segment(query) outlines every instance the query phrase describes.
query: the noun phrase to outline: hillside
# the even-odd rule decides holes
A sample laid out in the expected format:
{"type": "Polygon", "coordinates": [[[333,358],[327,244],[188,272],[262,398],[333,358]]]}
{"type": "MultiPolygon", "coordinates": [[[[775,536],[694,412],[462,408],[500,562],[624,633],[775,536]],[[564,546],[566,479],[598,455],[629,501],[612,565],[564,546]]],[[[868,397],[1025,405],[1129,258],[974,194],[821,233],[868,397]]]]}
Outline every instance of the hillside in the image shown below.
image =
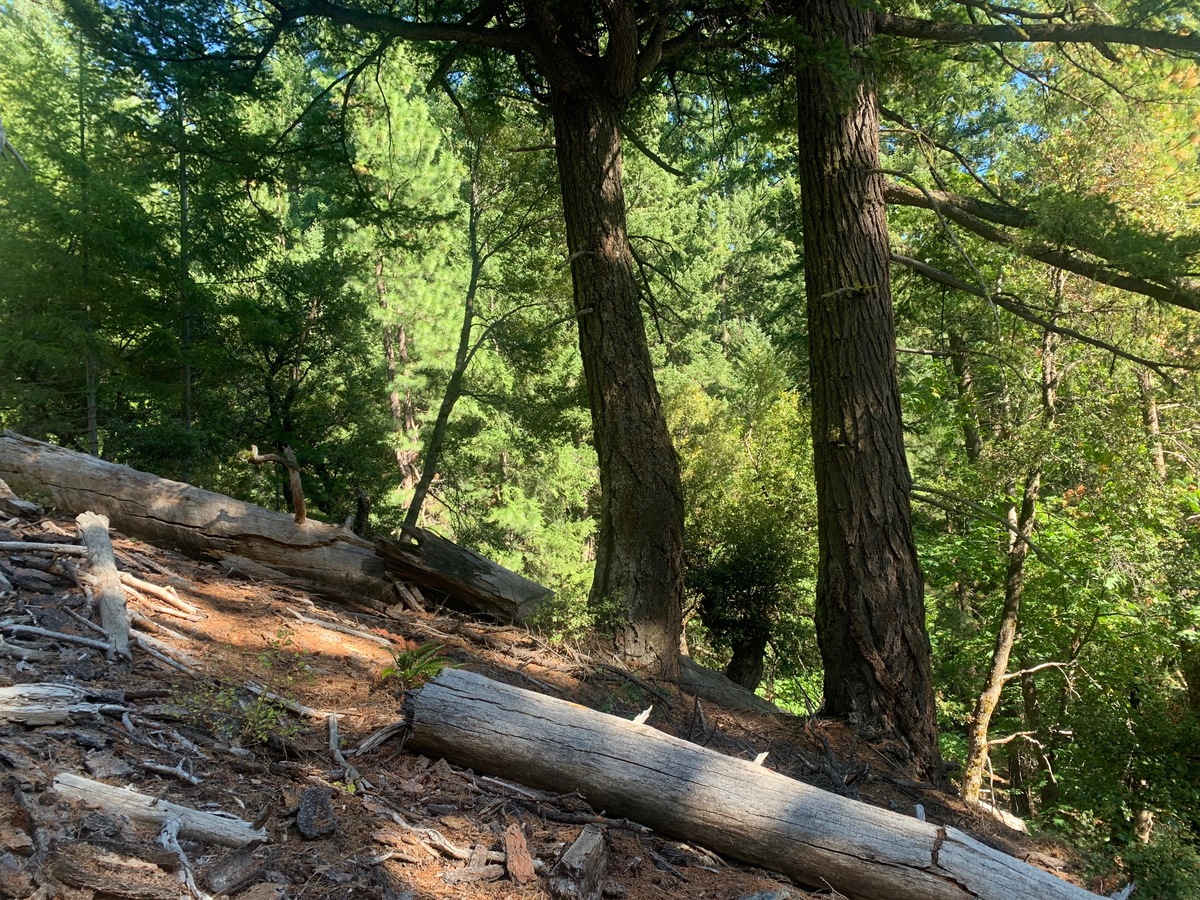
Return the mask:
{"type": "Polygon", "coordinates": [[[408,752],[397,737],[355,754],[362,741],[399,721],[405,692],[448,664],[631,719],[651,706],[649,724],[670,734],[749,760],[767,750],[767,766],[820,787],[911,815],[919,803],[930,821],[962,827],[992,846],[1063,874],[1070,866],[1065,853],[964,809],[954,797],[907,779],[886,754],[826,720],[734,712],[647,683],[519,628],[491,625],[433,609],[385,618],[343,596],[331,602],[286,579],[252,579],[113,533],[117,566],[147,584],[128,592],[137,635],[155,654],[135,645],[132,662],[107,662],[102,653],[65,637],[94,638],[84,566],[76,556],[13,546],[78,543],[70,517],[34,514],[1,521],[0,593],[5,643],[0,648],[0,685],[67,684],[91,705],[64,722],[1,725],[0,897],[179,897],[185,870],[197,880],[194,896],[223,893],[245,898],[524,898],[549,896],[549,872],[587,823],[604,826],[610,850],[603,895],[617,898],[817,897],[767,871],[742,866],[592,809],[575,793],[549,794],[408,752]],[[66,799],[50,785],[61,773],[73,773],[198,810],[229,814],[267,832],[268,842],[242,850],[184,839],[185,866],[156,842],[156,829],[66,799]],[[522,836],[537,871],[527,884],[501,851],[519,849],[522,836]],[[336,713],[339,759],[331,749],[329,714],[336,713]]]}

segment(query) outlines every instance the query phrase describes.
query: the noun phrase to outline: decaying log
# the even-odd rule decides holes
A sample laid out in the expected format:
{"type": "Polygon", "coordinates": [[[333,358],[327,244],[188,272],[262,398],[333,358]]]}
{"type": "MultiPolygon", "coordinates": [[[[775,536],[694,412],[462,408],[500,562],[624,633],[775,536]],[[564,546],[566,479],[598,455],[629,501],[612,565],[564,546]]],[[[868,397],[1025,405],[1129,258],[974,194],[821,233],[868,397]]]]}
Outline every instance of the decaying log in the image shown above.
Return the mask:
{"type": "Polygon", "coordinates": [[[0,479],[0,513],[7,515],[33,517],[42,513],[42,509],[38,504],[24,500],[16,495],[4,481],[0,479]]]}
{"type": "Polygon", "coordinates": [[[100,615],[100,623],[111,644],[116,655],[123,659],[130,659],[130,617],[120,576],[116,566],[112,545],[108,534],[109,522],[105,516],[86,511],[77,516],[76,520],[82,542],[86,549],[90,573],[94,580],[94,588],[100,615]]]}
{"type": "Polygon", "coordinates": [[[237,554],[334,591],[352,593],[378,602],[395,603],[391,581],[369,543],[339,528],[310,520],[298,527],[290,516],[230,498],[5,431],[0,433],[0,476],[14,486],[32,483],[59,507],[76,513],[91,510],[108,516],[114,528],[133,536],[195,555],[237,554]]]}
{"type": "Polygon", "coordinates": [[[956,829],[928,823],[819,790],[747,761],[724,756],[641,725],[488,679],[473,672],[448,668],[414,695],[407,713],[412,732],[406,746],[430,756],[439,755],[461,765],[557,792],[579,791],[592,805],[710,849],[861,900],[902,897],[912,900],[1009,900],[1014,897],[1036,897],[1042,900],[1082,900],[1095,895],[983,845],[956,829]]]}
{"type": "Polygon", "coordinates": [[[526,621],[551,594],[550,590],[480,555],[416,526],[403,526],[401,540],[377,538],[375,544],[377,552],[389,569],[404,578],[446,593],[481,611],[507,622],[526,621]]]}
{"type": "Polygon", "coordinates": [[[65,797],[104,808],[138,822],[152,824],[160,828],[170,818],[180,822],[179,836],[208,843],[231,847],[240,847],[251,843],[268,841],[267,833],[237,818],[189,808],[131,790],[119,788],[68,773],[60,773],[54,777],[53,789],[65,797]]]}
{"type": "Polygon", "coordinates": [[[705,668],[688,657],[682,655],[680,663],[679,687],[683,692],[720,705],[725,708],[768,715],[777,715],[781,712],[775,705],[734,682],[721,673],[705,668]]]}

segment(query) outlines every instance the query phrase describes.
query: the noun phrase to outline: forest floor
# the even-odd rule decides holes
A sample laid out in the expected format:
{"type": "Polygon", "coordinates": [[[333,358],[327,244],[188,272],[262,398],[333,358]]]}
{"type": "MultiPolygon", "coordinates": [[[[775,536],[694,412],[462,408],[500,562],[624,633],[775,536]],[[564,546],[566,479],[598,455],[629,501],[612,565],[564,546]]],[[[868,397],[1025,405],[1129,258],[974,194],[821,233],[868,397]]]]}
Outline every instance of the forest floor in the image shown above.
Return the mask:
{"type": "MultiPolygon", "coordinates": [[[[766,898],[840,896],[822,884],[803,886],[593,810],[578,795],[538,792],[406,751],[397,737],[359,755],[352,752],[365,738],[400,719],[404,692],[430,675],[420,648],[436,644],[438,659],[629,719],[653,705],[649,725],[731,755],[752,759],[769,750],[765,765],[817,786],[911,815],[919,803],[929,821],[955,826],[1010,854],[1070,878],[1077,862],[1064,846],[1011,830],[928,785],[911,782],[886,753],[858,740],[836,721],[733,712],[670,690],[669,708],[633,680],[521,628],[486,625],[442,610],[386,618],[343,599],[335,603],[284,579],[254,580],[113,533],[118,568],[171,591],[196,613],[181,613],[147,594],[129,596],[130,609],[150,621],[134,630],[157,641],[161,659],[135,646],[132,662],[107,663],[102,652],[11,628],[22,623],[59,633],[96,637],[80,620],[92,617],[80,560],[41,552],[0,551],[0,618],[8,645],[0,643],[0,684],[70,683],[107,709],[50,725],[7,724],[0,709],[0,897],[180,897],[182,873],[191,867],[201,890],[256,900],[346,898],[547,898],[549,870],[587,823],[605,824],[610,847],[604,895],[613,898],[766,898]],[[156,844],[157,829],[66,800],[50,786],[60,773],[73,773],[201,810],[223,812],[266,829],[270,842],[248,852],[184,840],[187,867],[156,844]],[[507,826],[518,824],[539,874],[523,885],[501,864],[507,826]],[[320,829],[297,819],[302,797],[317,804],[320,829]],[[250,682],[266,687],[306,715],[248,691],[250,682]],[[336,712],[342,762],[332,753],[327,714],[336,712]],[[15,645],[51,651],[44,659],[18,659],[15,645]]],[[[77,529],[69,516],[0,520],[0,541],[75,543],[77,529]]]]}

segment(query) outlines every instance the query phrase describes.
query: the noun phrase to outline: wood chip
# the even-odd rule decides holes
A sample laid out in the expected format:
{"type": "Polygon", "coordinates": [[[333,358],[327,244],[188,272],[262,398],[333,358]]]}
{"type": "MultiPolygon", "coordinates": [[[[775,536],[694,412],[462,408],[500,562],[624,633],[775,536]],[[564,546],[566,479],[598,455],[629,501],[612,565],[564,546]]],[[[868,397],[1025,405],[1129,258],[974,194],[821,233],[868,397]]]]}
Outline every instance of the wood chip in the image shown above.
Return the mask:
{"type": "Polygon", "coordinates": [[[524,885],[536,880],[537,876],[524,832],[518,823],[510,823],[504,833],[504,845],[506,856],[506,866],[509,875],[514,882],[520,885],[524,885]]]}

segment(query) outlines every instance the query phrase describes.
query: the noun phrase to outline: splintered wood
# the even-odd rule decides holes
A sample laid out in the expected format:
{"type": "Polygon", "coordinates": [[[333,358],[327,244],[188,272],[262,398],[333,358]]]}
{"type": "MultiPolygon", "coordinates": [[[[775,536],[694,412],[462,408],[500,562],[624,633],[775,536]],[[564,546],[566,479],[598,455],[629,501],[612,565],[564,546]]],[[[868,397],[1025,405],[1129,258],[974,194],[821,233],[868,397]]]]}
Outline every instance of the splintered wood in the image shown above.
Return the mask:
{"type": "Polygon", "coordinates": [[[230,847],[239,847],[269,839],[266,832],[234,817],[193,809],[131,790],[117,788],[86,778],[69,773],[61,773],[55,776],[52,786],[55,791],[70,799],[96,805],[123,815],[136,822],[144,822],[160,827],[169,819],[177,819],[180,824],[179,836],[230,847]]]}
{"type": "Polygon", "coordinates": [[[108,532],[109,523],[107,517],[86,511],[77,516],[80,537],[86,550],[91,574],[95,583],[94,589],[102,626],[110,641],[115,655],[123,659],[130,659],[130,618],[121,581],[108,532]]]}

